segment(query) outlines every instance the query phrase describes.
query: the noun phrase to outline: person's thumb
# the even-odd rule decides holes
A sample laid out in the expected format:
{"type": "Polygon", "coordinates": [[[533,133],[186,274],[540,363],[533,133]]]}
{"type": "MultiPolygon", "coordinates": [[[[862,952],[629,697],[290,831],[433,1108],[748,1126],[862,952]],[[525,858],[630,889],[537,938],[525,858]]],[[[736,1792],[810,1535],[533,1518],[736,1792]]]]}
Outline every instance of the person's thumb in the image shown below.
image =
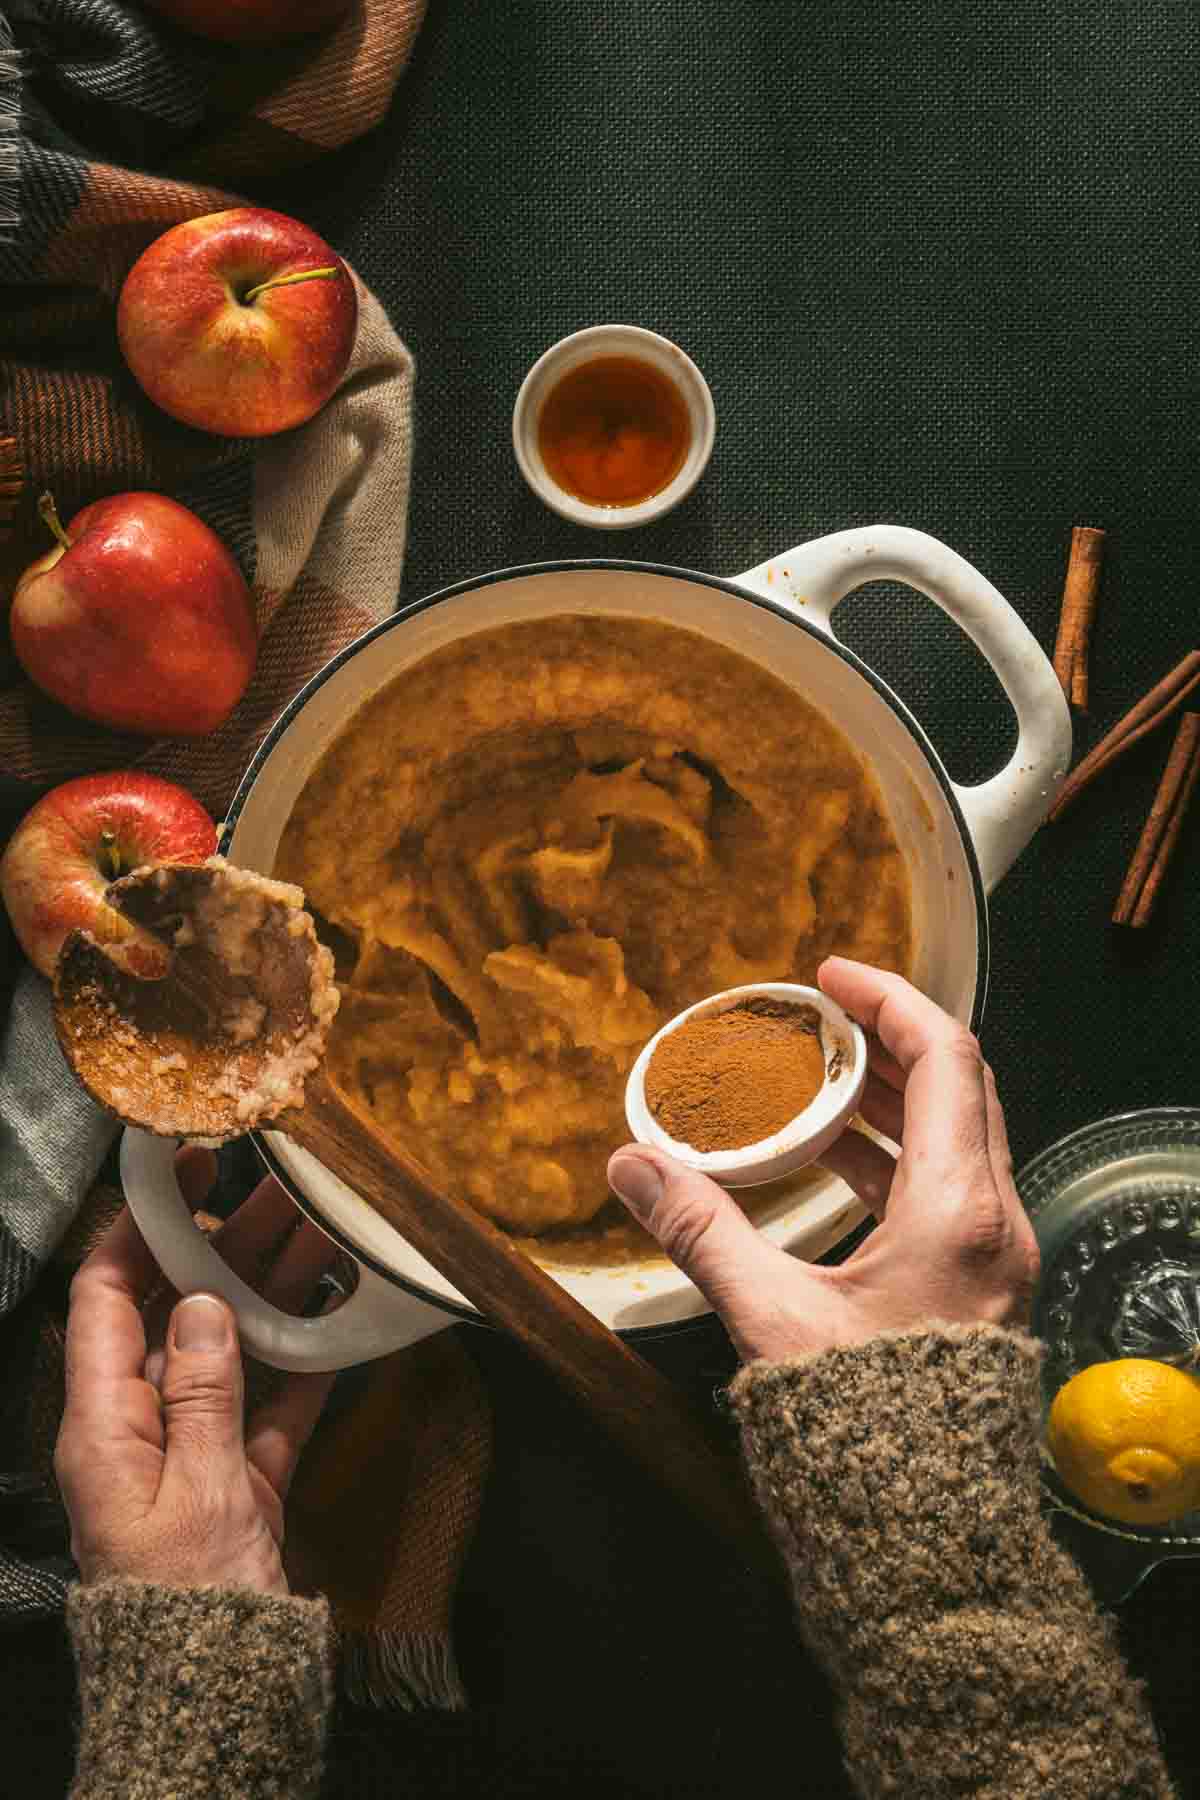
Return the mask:
{"type": "Polygon", "coordinates": [[[243,1401],[243,1372],[235,1319],[225,1302],[210,1294],[195,1294],[182,1299],[173,1310],[168,1324],[161,1390],[165,1427],[166,1479],[183,1481],[190,1487],[224,1486],[244,1462],[243,1401]]]}
{"type": "Polygon", "coordinates": [[[776,1252],[761,1237],[731,1196],[705,1175],[684,1166],[662,1152],[642,1146],[629,1146],[615,1152],[608,1164],[608,1182],[621,1201],[658,1242],[663,1250],[706,1296],[736,1336],[744,1311],[755,1307],[763,1284],[774,1279],[776,1252]]]}

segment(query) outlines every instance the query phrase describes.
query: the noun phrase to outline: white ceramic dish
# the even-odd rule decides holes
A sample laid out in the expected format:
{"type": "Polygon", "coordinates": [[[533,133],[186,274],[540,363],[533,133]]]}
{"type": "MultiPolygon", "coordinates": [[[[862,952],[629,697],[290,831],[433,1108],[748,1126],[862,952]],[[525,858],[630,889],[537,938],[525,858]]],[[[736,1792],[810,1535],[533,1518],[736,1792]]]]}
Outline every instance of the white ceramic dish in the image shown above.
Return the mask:
{"type": "MultiPolygon", "coordinates": [[[[1071,755],[1070,713],[1047,657],[1008,603],[980,573],[936,539],[899,526],[844,531],[793,549],[731,580],[636,562],[571,562],[505,570],[458,584],[403,610],[349,646],[307,685],[272,728],[235,796],[220,847],[235,862],[270,872],[285,821],[316,762],[362,704],[404,670],[458,637],[518,621],[574,613],[660,619],[706,635],[769,669],[835,722],[871,764],[911,875],[916,982],[956,1018],[977,1026],[987,989],[987,895],[1034,833],[1060,785],[1071,755]],[[904,581],[934,599],[969,634],[993,667],[1017,715],[1017,744],[1008,763],[980,786],[955,785],[919,723],[887,685],[835,637],[830,618],[842,597],[867,581],[904,581]]],[[[479,1317],[461,1295],[367,1204],[280,1132],[257,1138],[262,1155],[305,1213],[357,1258],[363,1275],[352,1301],[323,1320],[295,1320],[249,1295],[193,1226],[173,1176],[171,1142],[129,1132],[123,1143],[123,1173],[130,1204],[167,1277],[183,1292],[214,1286],[235,1300],[247,1346],[265,1361],[287,1368],[335,1368],[384,1353],[459,1318],[479,1317]]],[[[708,1309],[702,1296],[671,1264],[660,1262],[614,1268],[552,1268],[563,1284],[610,1326],[628,1334],[678,1326],[708,1309]]],[[[839,1241],[864,1214],[846,1186],[832,1177],[809,1176],[771,1199],[760,1225],[768,1239],[801,1257],[817,1257],[839,1241]]]]}
{"type": "Polygon", "coordinates": [[[709,460],[715,436],[715,413],[711,393],[701,372],[684,351],[660,335],[636,326],[609,324],[579,330],[550,347],[532,367],[519,390],[514,407],[512,427],[514,451],[520,468],[531,489],[553,510],[576,523],[608,530],[626,529],[655,520],[676,507],[694,488],[709,460]],[[574,368],[598,356],[631,356],[649,363],[670,380],[686,402],[690,428],[690,444],[679,471],[663,489],[635,505],[607,506],[592,504],[560,487],[547,470],[538,446],[538,423],[542,407],[553,386],[574,368]]]}
{"type": "Polygon", "coordinates": [[[749,984],[709,996],[678,1014],[647,1042],[630,1071],[625,1094],[626,1119],[635,1140],[660,1149],[728,1188],[750,1187],[790,1176],[814,1161],[841,1135],[858,1107],[867,1073],[867,1044],[862,1030],[838,1005],[817,988],[783,982],[749,984]],[[822,1052],[829,1075],[812,1103],[773,1136],[735,1150],[703,1152],[675,1139],[661,1127],[647,1104],[644,1076],[662,1040],[689,1020],[721,1013],[756,995],[812,1007],[819,1015],[822,1052]]]}

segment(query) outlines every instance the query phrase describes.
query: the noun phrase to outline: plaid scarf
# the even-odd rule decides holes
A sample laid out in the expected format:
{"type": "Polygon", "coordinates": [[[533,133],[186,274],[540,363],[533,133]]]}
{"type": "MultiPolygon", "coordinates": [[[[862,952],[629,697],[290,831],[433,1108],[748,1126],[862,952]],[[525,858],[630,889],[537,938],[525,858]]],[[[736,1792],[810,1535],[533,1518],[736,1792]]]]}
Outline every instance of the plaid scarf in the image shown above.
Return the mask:
{"type": "MultiPolygon", "coordinates": [[[[304,428],[262,440],[224,440],[176,423],[143,397],[123,365],[115,342],[114,305],[126,272],[147,244],[172,223],[243,201],[233,191],[180,178],[202,166],[208,180],[277,173],[352,137],[378,120],[411,48],[424,0],[363,0],[332,33],[256,54],[196,39],[119,0],[18,0],[9,7],[0,64],[10,128],[0,145],[0,214],[18,217],[0,251],[0,566],[0,590],[9,594],[21,570],[46,547],[35,500],[49,488],[65,517],[98,496],[143,487],[166,491],[204,519],[233,551],[251,585],[261,640],[255,677],[228,722],[199,743],[131,737],[74,718],[39,692],[0,645],[0,772],[44,787],[89,771],[133,766],[182,783],[219,818],[257,744],[293,694],[338,648],[392,610],[404,548],[411,445],[411,361],[374,297],[359,284],[360,324],[350,368],[335,399],[304,428]]],[[[113,1135],[107,1120],[65,1079],[49,1034],[45,986],[29,970],[20,975],[0,1054],[0,1315],[25,1293],[96,1174],[113,1135]]]]}
{"type": "MultiPolygon", "coordinates": [[[[115,340],[114,305],[128,267],[172,223],[245,201],[238,192],[347,142],[377,123],[414,43],[426,0],[360,0],[331,32],[258,52],[194,38],[124,0],[10,0],[0,35],[0,593],[46,548],[35,500],[49,488],[65,518],[93,498],[130,489],[160,489],[198,513],[236,554],[252,590],[261,640],[255,677],[228,723],[197,744],[126,737],[71,717],[36,690],[0,641],[0,798],[9,827],[43,788],[84,772],[134,766],[183,783],[219,818],[254,750],[291,696],[333,653],[395,606],[404,547],[411,450],[412,362],[374,297],[359,284],[359,332],[341,390],[305,427],[261,441],[222,440],[177,424],[144,399],[124,367],[115,340]]],[[[52,1039],[46,983],[19,967],[0,1042],[0,1319],[41,1284],[9,1321],[10,1379],[0,1397],[1,1464],[20,1469],[0,1476],[0,1617],[14,1623],[58,1608],[70,1573],[49,1463],[61,1405],[64,1280],[84,1246],[73,1222],[114,1138],[111,1124],[72,1081],[52,1039]]],[[[294,1491],[314,1497],[303,1540],[346,1632],[360,1643],[358,1686],[382,1701],[460,1701],[448,1640],[450,1597],[479,1499],[490,1427],[477,1376],[453,1337],[445,1333],[402,1367],[392,1358],[366,1378],[370,1430],[336,1407],[326,1427],[413,1481],[413,1506],[402,1538],[390,1519],[360,1534],[375,1547],[370,1605],[357,1570],[345,1575],[319,1521],[336,1513],[344,1540],[354,1483],[332,1509],[321,1487],[321,1458],[307,1455],[294,1491]],[[443,1439],[415,1456],[429,1390],[438,1395],[443,1439]]],[[[119,1196],[98,1188],[78,1225],[96,1225],[119,1196]]]]}
{"type": "Polygon", "coordinates": [[[233,550],[252,585],[261,637],[257,674],[231,719],[201,744],[148,743],[73,719],[43,697],[0,650],[0,766],[6,774],[49,783],[105,767],[139,767],[182,782],[219,816],[250,754],[288,698],[341,645],[392,609],[403,552],[409,474],[411,362],[374,297],[359,287],[360,328],[352,362],[339,395],[306,428],[263,440],[223,440],[178,424],[147,402],[125,370],[115,343],[114,304],[125,275],[144,247],[172,223],[243,201],[214,182],[277,173],[365,130],[378,119],[413,42],[422,0],[368,0],[329,36],[254,55],[196,40],[117,0],[16,0],[7,17],[20,54],[19,225],[0,258],[0,439],[8,440],[9,518],[0,553],[0,591],[6,592],[47,541],[35,511],[38,494],[51,489],[64,518],[102,494],[143,487],[164,490],[199,514],[233,550]],[[88,154],[67,132],[87,129],[106,150],[167,171],[153,174],[88,154]],[[180,177],[202,167],[205,186],[180,177]],[[376,528],[354,529],[369,513],[376,528]]]}

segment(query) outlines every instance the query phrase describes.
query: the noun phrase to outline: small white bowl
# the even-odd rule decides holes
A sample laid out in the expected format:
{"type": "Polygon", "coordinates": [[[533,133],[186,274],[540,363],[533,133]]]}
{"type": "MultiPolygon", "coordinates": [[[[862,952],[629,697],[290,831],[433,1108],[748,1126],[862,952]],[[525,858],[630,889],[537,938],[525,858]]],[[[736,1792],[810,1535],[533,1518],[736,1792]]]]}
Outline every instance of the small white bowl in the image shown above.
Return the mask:
{"type": "Polygon", "coordinates": [[[586,328],[564,338],[546,350],[526,375],[514,404],[512,431],[515,456],[528,485],[549,507],[573,522],[605,529],[625,529],[650,522],[670,511],[690,493],[710,459],[715,433],[715,411],[710,390],[700,370],[680,348],[658,334],[636,326],[611,324],[586,328]],[[686,403],[690,429],[690,444],[679,471],[663,489],[635,505],[605,505],[588,502],[562,488],[547,471],[538,446],[538,425],[542,407],[550,391],[568,371],[598,356],[630,356],[650,364],[672,381],[686,403]]]}
{"type": "Polygon", "coordinates": [[[862,1028],[819,989],[788,983],[759,983],[729,989],[699,1002],[675,1016],[644,1046],[629,1075],[625,1097],[626,1118],[635,1141],[660,1149],[686,1165],[702,1171],[727,1188],[751,1187],[785,1176],[814,1161],[842,1134],[859,1105],[867,1073],[867,1044],[862,1028]],[[738,1149],[703,1152],[671,1138],[653,1118],[645,1098],[644,1082],[648,1064],[662,1039],[692,1018],[726,1011],[748,997],[763,996],[814,1007],[820,1015],[820,1034],[827,1072],[838,1056],[840,1063],[807,1108],[773,1136],[738,1149]]]}

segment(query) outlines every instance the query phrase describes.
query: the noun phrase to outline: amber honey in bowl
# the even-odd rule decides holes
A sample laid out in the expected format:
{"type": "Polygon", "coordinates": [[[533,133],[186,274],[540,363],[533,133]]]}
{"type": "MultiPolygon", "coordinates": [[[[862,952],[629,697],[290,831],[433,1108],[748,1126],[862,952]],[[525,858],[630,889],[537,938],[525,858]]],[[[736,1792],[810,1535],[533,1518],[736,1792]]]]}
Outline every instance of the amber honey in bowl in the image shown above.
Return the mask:
{"type": "Polygon", "coordinates": [[[576,365],[554,383],[538,417],[538,449],[548,474],[565,491],[593,505],[618,507],[635,506],[665,489],[681,468],[690,445],[691,427],[687,402],[674,382],[651,363],[635,355],[601,355],[576,365]]]}

